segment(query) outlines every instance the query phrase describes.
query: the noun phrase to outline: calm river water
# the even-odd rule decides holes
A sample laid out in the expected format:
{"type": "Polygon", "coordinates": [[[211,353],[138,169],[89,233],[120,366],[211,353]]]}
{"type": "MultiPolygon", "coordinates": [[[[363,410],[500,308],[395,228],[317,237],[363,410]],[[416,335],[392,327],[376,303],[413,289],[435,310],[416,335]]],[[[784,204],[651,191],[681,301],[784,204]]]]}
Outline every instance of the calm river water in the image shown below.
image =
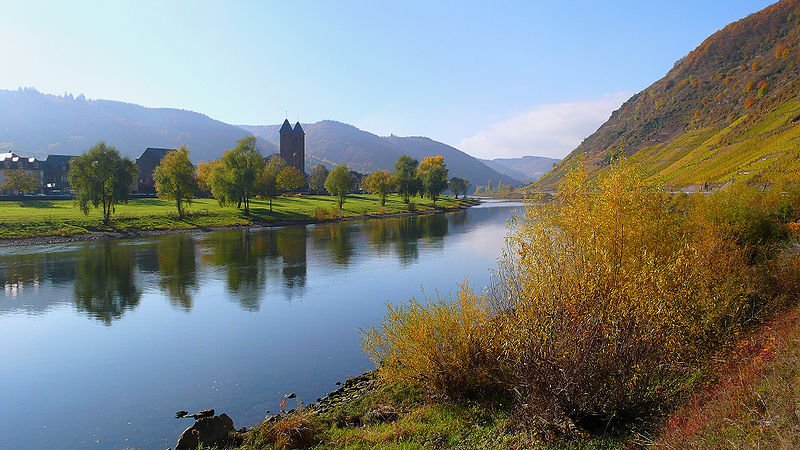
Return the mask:
{"type": "Polygon", "coordinates": [[[256,425],[269,411],[278,412],[281,396],[291,391],[308,403],[336,388],[334,383],[373,367],[360,348],[359,331],[377,323],[385,313],[385,303],[453,294],[466,277],[474,288],[485,287],[503,245],[507,221],[521,205],[494,201],[459,213],[306,226],[170,235],[134,240],[117,240],[19,248],[0,248],[0,406],[0,449],[138,448],[159,450],[174,445],[178,435],[192,421],[174,419],[174,411],[213,408],[231,415],[237,427],[256,425]]]}

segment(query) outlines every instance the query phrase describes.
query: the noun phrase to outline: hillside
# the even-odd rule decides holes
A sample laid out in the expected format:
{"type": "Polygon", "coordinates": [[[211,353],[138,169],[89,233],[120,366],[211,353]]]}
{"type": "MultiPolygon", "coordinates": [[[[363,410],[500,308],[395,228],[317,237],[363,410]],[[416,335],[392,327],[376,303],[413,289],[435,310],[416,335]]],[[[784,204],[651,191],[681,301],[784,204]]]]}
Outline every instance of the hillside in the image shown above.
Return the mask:
{"type": "MultiPolygon", "coordinates": [[[[236,142],[249,133],[239,128],[194,112],[167,108],[148,108],[133,104],[104,100],[88,100],[83,97],[61,96],[42,94],[30,88],[14,91],[0,90],[0,151],[13,151],[21,154],[42,157],[48,154],[78,155],[101,140],[117,147],[123,154],[136,158],[147,147],[177,147],[184,144],[188,146],[195,161],[217,159],[224,149],[232,148],[236,142]]],[[[266,153],[277,151],[272,143],[262,142],[262,150],[266,153]]]]}
{"type": "Polygon", "coordinates": [[[483,163],[499,172],[527,183],[535,181],[552,169],[554,165],[560,161],[559,159],[535,156],[525,156],[517,158],[498,158],[491,160],[481,160],[483,163]]]}
{"type": "MultiPolygon", "coordinates": [[[[351,169],[363,172],[370,172],[376,169],[392,169],[399,156],[407,154],[421,160],[424,156],[443,155],[451,175],[468,179],[472,185],[485,184],[490,180],[516,185],[520,184],[520,180],[504,175],[489,167],[479,160],[455,148],[425,137],[399,137],[395,136],[383,137],[361,130],[353,126],[335,121],[326,120],[311,124],[302,124],[306,134],[306,153],[307,165],[321,163],[330,167],[335,164],[346,163],[351,169]]],[[[264,126],[242,126],[242,128],[267,141],[278,142],[278,124],[264,126]]]]}
{"type": "MultiPolygon", "coordinates": [[[[708,38],[698,47],[676,63],[666,76],[626,101],[598,130],[582,142],[564,161],[568,162],[582,156],[591,171],[603,170],[615,157],[624,155],[640,165],[652,182],[674,188],[692,189],[700,186],[740,182],[755,184],[771,183],[777,179],[800,175],[800,68],[800,0],[784,0],[725,27],[708,38]]],[[[562,164],[539,180],[537,187],[548,189],[561,178],[567,164],[562,164]]]]}

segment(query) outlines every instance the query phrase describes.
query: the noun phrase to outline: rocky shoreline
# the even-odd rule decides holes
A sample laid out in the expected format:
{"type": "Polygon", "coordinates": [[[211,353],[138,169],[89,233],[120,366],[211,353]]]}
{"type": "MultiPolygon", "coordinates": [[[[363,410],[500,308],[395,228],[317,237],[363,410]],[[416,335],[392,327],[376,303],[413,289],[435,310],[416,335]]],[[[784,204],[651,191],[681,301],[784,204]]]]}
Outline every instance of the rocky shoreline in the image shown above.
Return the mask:
{"type": "Polygon", "coordinates": [[[254,222],[250,225],[188,228],[177,228],[153,230],[126,231],[96,231],[66,236],[52,235],[17,238],[0,238],[0,247],[20,247],[34,245],[47,245],[113,239],[128,239],[182,233],[199,233],[217,231],[244,229],[256,229],[296,225],[305,225],[376,219],[416,216],[460,211],[479,204],[480,200],[470,200],[457,207],[447,208],[436,208],[431,210],[413,211],[384,214],[368,214],[320,220],[312,219],[285,220],[265,222],[254,222]]]}
{"type": "MultiPolygon", "coordinates": [[[[200,445],[218,448],[227,448],[239,446],[246,440],[248,434],[263,424],[273,424],[297,414],[298,410],[292,409],[285,413],[269,415],[260,423],[249,429],[245,428],[236,429],[233,420],[226,414],[214,415],[214,409],[202,411],[195,416],[195,422],[181,433],[176,444],[175,450],[196,450],[200,445]]],[[[348,378],[339,388],[318,399],[315,403],[304,406],[303,411],[319,414],[325,414],[374,390],[380,385],[374,370],[363,374],[348,378]]],[[[398,418],[398,413],[390,408],[384,407],[368,412],[366,419],[372,422],[390,422],[398,418]]],[[[360,426],[361,423],[346,422],[337,425],[341,426],[360,426]]],[[[190,416],[181,411],[176,417],[181,418],[190,416]]]]}

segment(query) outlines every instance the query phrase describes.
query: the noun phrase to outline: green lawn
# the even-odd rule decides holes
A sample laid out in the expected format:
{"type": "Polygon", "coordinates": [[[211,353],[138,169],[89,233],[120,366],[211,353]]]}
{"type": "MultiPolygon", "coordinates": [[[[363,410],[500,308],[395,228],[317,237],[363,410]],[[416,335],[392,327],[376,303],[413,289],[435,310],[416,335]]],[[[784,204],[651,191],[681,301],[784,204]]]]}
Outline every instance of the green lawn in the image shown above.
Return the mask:
{"type": "MultiPolygon", "coordinates": [[[[400,197],[395,195],[388,197],[386,206],[382,208],[377,197],[368,195],[353,195],[348,197],[341,211],[338,211],[336,198],[328,196],[289,196],[276,198],[273,202],[273,212],[269,211],[268,200],[251,200],[251,216],[247,216],[234,207],[222,207],[213,199],[196,199],[189,208],[189,214],[183,219],[178,218],[174,204],[160,199],[137,199],[118,206],[109,226],[103,226],[101,211],[93,210],[87,215],[83,214],[72,200],[49,201],[37,200],[21,202],[0,202],[0,239],[25,237],[80,234],[95,231],[125,231],[180,229],[198,229],[280,221],[301,221],[329,219],[342,217],[403,212],[410,210],[400,197]]],[[[436,208],[454,208],[462,203],[448,196],[437,200],[436,208]]],[[[435,209],[430,200],[414,198],[416,211],[425,211],[435,209]]]]}

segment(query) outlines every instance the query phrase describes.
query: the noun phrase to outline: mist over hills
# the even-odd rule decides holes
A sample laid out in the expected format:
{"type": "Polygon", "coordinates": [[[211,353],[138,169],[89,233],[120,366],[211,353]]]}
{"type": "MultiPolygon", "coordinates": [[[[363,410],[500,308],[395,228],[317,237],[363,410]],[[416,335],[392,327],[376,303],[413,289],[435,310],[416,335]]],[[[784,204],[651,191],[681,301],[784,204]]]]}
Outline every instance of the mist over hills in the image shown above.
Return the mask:
{"type": "Polygon", "coordinates": [[[554,167],[561,159],[535,156],[525,156],[517,158],[498,158],[491,160],[481,160],[483,163],[499,172],[524,182],[529,183],[537,180],[554,167]]]}
{"type": "MultiPolygon", "coordinates": [[[[106,100],[90,100],[81,96],[44,94],[30,88],[15,90],[0,90],[0,151],[10,151],[43,159],[49,154],[79,155],[102,139],[126,155],[136,159],[146,147],[176,148],[183,144],[189,148],[194,161],[217,159],[225,149],[231,148],[244,136],[255,135],[264,156],[278,152],[278,125],[258,126],[234,126],[191,111],[168,108],[150,108],[128,103],[106,100]]],[[[320,162],[327,166],[343,163],[360,172],[370,172],[378,168],[391,169],[401,154],[408,154],[419,159],[432,155],[443,155],[450,170],[450,175],[469,179],[473,186],[499,180],[507,184],[520,184],[521,180],[497,172],[475,158],[451,146],[423,137],[381,137],[340,122],[326,120],[311,124],[303,124],[306,134],[306,151],[307,167],[320,162]]]]}
{"type": "MultiPolygon", "coordinates": [[[[449,145],[424,137],[402,137],[394,136],[382,137],[359,129],[354,126],[330,120],[326,120],[315,123],[302,125],[306,135],[306,158],[309,164],[319,163],[329,166],[345,162],[351,169],[366,173],[379,169],[392,170],[394,164],[401,155],[407,154],[420,160],[426,156],[443,155],[451,175],[468,179],[472,186],[486,184],[489,180],[498,181],[508,184],[519,185],[521,181],[492,169],[479,160],[449,145]]],[[[265,126],[242,126],[242,128],[267,141],[275,143],[279,142],[279,124],[265,126]]]]}
{"type": "MultiPolygon", "coordinates": [[[[787,177],[800,176],[800,85],[800,0],[783,0],[721,29],[683,58],[661,79],[628,100],[595,132],[583,141],[564,161],[583,157],[591,173],[601,171],[618,156],[626,156],[641,168],[652,182],[676,188],[695,189],[700,186],[734,183],[767,184],[787,177]]],[[[560,164],[536,183],[541,188],[549,188],[560,179],[567,164],[560,164]]]]}
{"type": "MultiPolygon", "coordinates": [[[[150,108],[128,103],[105,100],[88,100],[83,97],[59,96],[40,93],[33,89],[24,89],[14,91],[0,90],[0,151],[13,151],[21,154],[42,157],[48,154],[79,155],[101,140],[116,147],[124,154],[131,157],[138,157],[146,147],[176,148],[187,144],[195,161],[217,159],[223,150],[234,146],[236,141],[249,134],[245,130],[210,118],[202,114],[190,111],[167,108],[150,108]]],[[[263,143],[265,152],[270,153],[274,150],[271,143],[263,143]]]]}

